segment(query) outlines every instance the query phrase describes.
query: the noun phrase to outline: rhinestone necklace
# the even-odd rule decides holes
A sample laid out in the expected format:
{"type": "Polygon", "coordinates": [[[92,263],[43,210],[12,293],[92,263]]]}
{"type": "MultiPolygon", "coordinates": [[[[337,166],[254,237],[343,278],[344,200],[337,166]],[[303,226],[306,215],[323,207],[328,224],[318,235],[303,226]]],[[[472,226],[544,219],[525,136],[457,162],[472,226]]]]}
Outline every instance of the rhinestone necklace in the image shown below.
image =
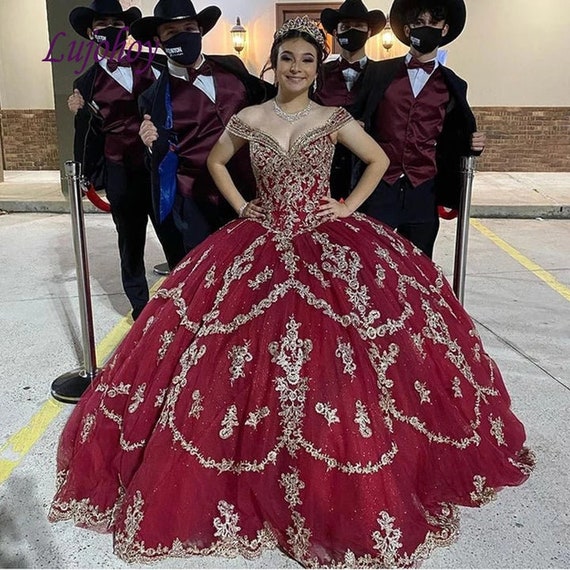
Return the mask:
{"type": "Polygon", "coordinates": [[[308,115],[312,109],[312,101],[309,101],[308,105],[303,109],[295,113],[290,114],[284,111],[277,103],[275,99],[273,99],[273,109],[276,115],[282,119],[290,123],[293,123],[302,118],[308,115]]]}

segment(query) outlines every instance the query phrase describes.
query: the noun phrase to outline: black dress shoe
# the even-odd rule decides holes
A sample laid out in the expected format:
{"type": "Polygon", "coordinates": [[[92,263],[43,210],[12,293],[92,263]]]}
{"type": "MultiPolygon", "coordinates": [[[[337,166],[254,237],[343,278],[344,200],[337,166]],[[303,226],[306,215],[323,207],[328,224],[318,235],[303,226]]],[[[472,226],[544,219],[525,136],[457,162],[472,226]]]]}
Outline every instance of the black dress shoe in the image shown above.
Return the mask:
{"type": "Polygon", "coordinates": [[[145,306],[144,305],[139,307],[134,307],[131,312],[131,314],[133,321],[137,321],[135,320],[139,317],[145,306]]]}
{"type": "Polygon", "coordinates": [[[158,264],[154,266],[153,271],[155,274],[163,276],[168,275],[169,275],[170,271],[170,269],[168,265],[168,263],[161,263],[163,264],[158,264]]]}

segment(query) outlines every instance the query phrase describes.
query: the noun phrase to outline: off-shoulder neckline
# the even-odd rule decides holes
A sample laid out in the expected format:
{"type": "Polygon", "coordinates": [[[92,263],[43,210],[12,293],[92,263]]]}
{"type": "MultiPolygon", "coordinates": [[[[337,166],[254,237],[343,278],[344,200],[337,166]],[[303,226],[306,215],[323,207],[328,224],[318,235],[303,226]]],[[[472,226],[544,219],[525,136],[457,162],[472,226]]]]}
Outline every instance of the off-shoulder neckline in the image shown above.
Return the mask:
{"type": "Polygon", "coordinates": [[[276,140],[274,136],[263,130],[257,127],[252,126],[236,115],[233,116],[231,120],[239,123],[249,130],[256,133],[265,139],[271,142],[271,146],[275,147],[281,154],[288,155],[292,154],[296,148],[305,138],[309,138],[317,132],[329,129],[331,124],[338,115],[348,114],[344,108],[338,107],[330,114],[326,121],[321,124],[311,128],[298,135],[292,142],[288,150],[286,149],[276,140]]]}

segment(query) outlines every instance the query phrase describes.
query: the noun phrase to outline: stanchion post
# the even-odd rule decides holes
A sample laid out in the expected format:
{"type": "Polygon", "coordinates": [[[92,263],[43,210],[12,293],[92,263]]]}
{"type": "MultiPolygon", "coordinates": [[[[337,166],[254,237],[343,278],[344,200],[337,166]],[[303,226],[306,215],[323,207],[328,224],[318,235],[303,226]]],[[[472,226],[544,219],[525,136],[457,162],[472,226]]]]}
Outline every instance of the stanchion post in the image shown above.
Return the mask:
{"type": "Polygon", "coordinates": [[[463,304],[464,300],[465,283],[467,259],[468,240],[472,191],[475,170],[476,156],[461,157],[462,192],[457,222],[453,279],[453,289],[458,300],[463,304]]]}
{"type": "Polygon", "coordinates": [[[97,371],[90,284],[89,268],[82,198],[83,192],[81,185],[81,164],[73,161],[66,161],[65,168],[70,205],[73,239],[76,263],[76,269],[83,348],[83,367],[61,375],[52,383],[51,393],[54,398],[65,403],[77,403],[95,375],[97,371]]]}

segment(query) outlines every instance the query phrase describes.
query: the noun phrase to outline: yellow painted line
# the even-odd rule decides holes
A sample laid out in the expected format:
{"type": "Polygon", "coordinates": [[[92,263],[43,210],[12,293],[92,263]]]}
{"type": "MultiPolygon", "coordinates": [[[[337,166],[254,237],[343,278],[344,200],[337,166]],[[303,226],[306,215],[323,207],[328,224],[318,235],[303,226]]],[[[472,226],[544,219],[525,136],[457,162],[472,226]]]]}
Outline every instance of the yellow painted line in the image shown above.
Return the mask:
{"type": "Polygon", "coordinates": [[[472,226],[508,254],[526,269],[533,273],[537,277],[543,281],[555,291],[570,302],[570,288],[558,281],[553,275],[525,256],[490,230],[479,221],[472,219],[470,222],[472,226]]]}
{"type": "MultiPolygon", "coordinates": [[[[52,399],[48,399],[26,425],[8,439],[4,445],[0,447],[0,485],[5,482],[31,449],[43,435],[50,425],[61,413],[65,406],[52,399]]],[[[128,317],[124,317],[97,346],[97,362],[104,363],[131,327],[132,320],[128,317]]],[[[165,278],[160,278],[151,289],[151,295],[159,288],[165,278]]]]}
{"type": "Polygon", "coordinates": [[[53,400],[48,400],[32,418],[28,424],[18,432],[9,438],[7,442],[0,448],[0,484],[5,482],[24,457],[63,409],[63,405],[53,400]]]}

